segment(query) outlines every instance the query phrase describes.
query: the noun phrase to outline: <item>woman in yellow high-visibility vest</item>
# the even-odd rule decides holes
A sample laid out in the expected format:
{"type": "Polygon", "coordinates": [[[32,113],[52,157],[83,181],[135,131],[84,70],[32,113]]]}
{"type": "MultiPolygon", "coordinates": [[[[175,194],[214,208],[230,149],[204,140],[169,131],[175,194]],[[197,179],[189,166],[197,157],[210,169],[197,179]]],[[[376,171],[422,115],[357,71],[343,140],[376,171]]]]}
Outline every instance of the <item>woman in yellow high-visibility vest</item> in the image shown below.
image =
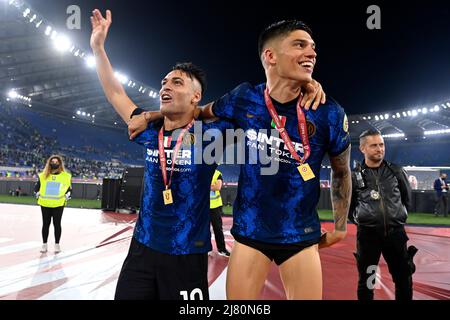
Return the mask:
{"type": "Polygon", "coordinates": [[[42,232],[43,244],[41,250],[42,254],[48,251],[47,243],[51,221],[53,220],[55,243],[55,254],[61,251],[59,243],[60,241],[62,229],[61,228],[61,221],[64,208],[71,194],[71,176],[65,169],[62,157],[58,155],[52,155],[47,161],[43,172],[39,174],[39,179],[35,187],[36,196],[42,212],[43,221],[42,232]]]}
{"type": "Polygon", "coordinates": [[[231,253],[227,250],[222,227],[222,209],[223,205],[222,200],[220,193],[223,184],[223,180],[221,172],[219,170],[215,170],[211,184],[210,197],[210,217],[215,237],[216,244],[218,251],[218,255],[229,257],[231,253]]]}

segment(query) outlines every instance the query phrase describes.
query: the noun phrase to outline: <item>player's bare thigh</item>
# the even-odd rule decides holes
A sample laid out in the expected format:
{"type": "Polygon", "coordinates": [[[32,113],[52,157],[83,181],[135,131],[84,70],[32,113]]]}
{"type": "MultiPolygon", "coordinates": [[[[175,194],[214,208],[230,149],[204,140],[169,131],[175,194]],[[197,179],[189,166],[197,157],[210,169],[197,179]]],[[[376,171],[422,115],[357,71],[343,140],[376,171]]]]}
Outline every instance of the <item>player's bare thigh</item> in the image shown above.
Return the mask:
{"type": "Polygon", "coordinates": [[[304,249],[281,264],[279,268],[280,274],[286,293],[287,299],[292,300],[318,300],[322,299],[322,271],[318,245],[314,245],[305,249],[304,249]]]}
{"type": "Polygon", "coordinates": [[[264,254],[257,250],[248,246],[235,241],[228,265],[227,279],[226,284],[227,299],[232,300],[246,299],[251,300],[256,299],[260,299],[260,295],[269,271],[270,269],[271,261],[264,254]]]}

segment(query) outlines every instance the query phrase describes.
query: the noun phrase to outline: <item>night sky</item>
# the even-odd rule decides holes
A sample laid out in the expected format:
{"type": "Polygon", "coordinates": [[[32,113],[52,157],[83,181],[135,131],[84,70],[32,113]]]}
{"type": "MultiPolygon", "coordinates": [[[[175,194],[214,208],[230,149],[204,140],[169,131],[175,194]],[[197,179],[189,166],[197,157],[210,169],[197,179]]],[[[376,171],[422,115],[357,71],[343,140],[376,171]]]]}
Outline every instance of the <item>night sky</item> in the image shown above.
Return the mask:
{"type": "Polygon", "coordinates": [[[30,5],[67,34],[80,47],[89,49],[90,23],[88,19],[93,8],[113,10],[113,23],[106,47],[114,67],[132,78],[158,88],[161,79],[176,62],[191,61],[204,69],[208,76],[208,87],[203,102],[217,98],[243,81],[247,81],[256,84],[264,81],[264,75],[257,52],[257,40],[259,32],[267,25],[275,21],[288,18],[297,18],[307,23],[313,31],[313,38],[317,44],[318,60],[314,75],[323,85],[328,95],[332,96],[351,114],[385,111],[431,103],[450,98],[450,3],[444,1],[408,2],[404,1],[376,2],[339,1],[333,4],[329,1],[269,1],[195,1],[157,1],[119,0],[115,1],[73,0],[26,0],[30,5]],[[69,32],[65,27],[67,5],[78,4],[82,12],[82,30],[69,32]],[[369,30],[366,26],[367,15],[366,10],[372,3],[381,7],[381,30],[369,30]]]}

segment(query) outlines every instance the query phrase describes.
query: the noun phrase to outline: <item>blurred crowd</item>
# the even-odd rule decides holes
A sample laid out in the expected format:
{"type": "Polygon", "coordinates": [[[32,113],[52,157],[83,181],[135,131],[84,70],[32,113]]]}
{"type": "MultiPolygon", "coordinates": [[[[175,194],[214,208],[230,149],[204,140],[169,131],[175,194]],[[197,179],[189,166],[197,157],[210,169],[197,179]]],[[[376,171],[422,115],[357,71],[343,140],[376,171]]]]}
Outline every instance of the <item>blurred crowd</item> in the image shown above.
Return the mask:
{"type": "Polygon", "coordinates": [[[2,112],[0,112],[0,177],[18,177],[37,178],[38,173],[42,171],[48,157],[53,154],[59,154],[63,156],[67,169],[74,178],[87,179],[120,178],[125,167],[132,163],[136,163],[136,158],[142,159],[142,155],[131,154],[119,145],[112,143],[102,145],[102,149],[95,148],[86,141],[86,145],[79,147],[67,145],[61,145],[56,136],[51,137],[41,134],[28,120],[13,113],[12,109],[2,106],[2,112]]]}

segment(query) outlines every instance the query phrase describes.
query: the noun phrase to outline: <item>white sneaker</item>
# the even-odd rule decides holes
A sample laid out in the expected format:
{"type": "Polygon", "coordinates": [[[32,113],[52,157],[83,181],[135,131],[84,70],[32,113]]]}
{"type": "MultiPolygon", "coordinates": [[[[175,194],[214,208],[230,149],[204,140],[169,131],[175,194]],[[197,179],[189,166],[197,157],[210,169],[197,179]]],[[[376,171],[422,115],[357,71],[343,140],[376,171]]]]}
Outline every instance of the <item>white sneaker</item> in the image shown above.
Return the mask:
{"type": "Polygon", "coordinates": [[[43,244],[40,251],[42,253],[46,253],[48,248],[47,249],[47,244],[43,244]]]}
{"type": "Polygon", "coordinates": [[[57,253],[61,252],[61,249],[59,244],[55,244],[55,247],[54,252],[57,253]]]}
{"type": "Polygon", "coordinates": [[[224,251],[220,251],[217,253],[221,256],[230,257],[230,253],[226,248],[224,251]]]}

